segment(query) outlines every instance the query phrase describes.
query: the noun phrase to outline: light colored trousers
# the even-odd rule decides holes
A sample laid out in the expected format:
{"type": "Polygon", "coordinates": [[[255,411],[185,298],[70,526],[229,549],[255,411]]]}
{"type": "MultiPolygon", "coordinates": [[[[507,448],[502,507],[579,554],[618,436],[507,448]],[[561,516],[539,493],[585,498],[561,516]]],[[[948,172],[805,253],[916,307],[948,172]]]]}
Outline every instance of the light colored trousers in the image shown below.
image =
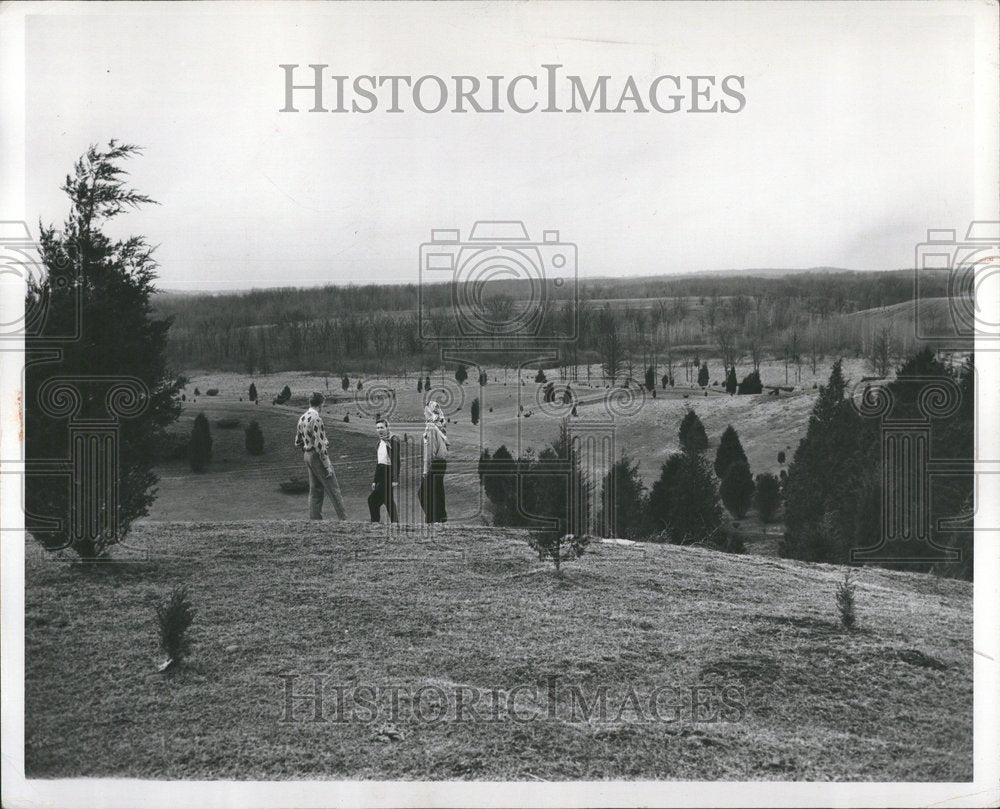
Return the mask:
{"type": "Polygon", "coordinates": [[[333,504],[339,518],[344,521],[347,517],[340,488],[335,473],[331,467],[329,478],[319,453],[311,450],[303,453],[304,461],[309,471],[309,502],[310,520],[321,520],[324,494],[328,495],[333,504]]]}

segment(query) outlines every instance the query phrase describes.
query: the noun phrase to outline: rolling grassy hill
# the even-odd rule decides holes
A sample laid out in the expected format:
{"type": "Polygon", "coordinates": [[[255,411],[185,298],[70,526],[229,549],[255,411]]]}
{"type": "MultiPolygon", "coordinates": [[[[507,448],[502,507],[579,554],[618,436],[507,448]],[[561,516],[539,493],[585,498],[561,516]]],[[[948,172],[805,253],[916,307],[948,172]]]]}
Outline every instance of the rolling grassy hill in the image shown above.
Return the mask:
{"type": "Polygon", "coordinates": [[[965,582],[873,569],[859,572],[856,632],[840,629],[833,597],[842,568],[669,546],[598,544],[558,576],[527,547],[524,532],[451,525],[425,537],[414,527],[391,535],[369,524],[274,522],[145,524],[116,555],[122,562],[84,571],[28,546],[26,577],[25,763],[28,777],[113,776],[160,778],[542,779],[969,780],[972,775],[972,585],[965,582]],[[159,675],[154,608],[177,583],[188,587],[198,612],[191,632],[195,651],[184,670],[159,675]],[[286,697],[311,693],[322,682],[325,706],[286,697]],[[402,694],[395,716],[385,693],[402,694]],[[491,695],[513,710],[492,711],[491,695]],[[596,707],[603,688],[608,708],[603,716],[596,707]],[[381,696],[356,690],[361,686],[384,689],[381,696]],[[591,707],[589,722],[577,694],[591,707]]]}

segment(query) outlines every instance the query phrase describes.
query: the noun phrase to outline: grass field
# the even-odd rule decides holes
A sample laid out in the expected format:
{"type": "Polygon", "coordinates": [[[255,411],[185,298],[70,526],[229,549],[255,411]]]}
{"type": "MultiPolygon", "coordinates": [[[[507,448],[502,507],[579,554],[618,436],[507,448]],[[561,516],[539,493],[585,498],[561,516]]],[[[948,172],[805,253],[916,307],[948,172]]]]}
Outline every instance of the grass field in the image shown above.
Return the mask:
{"type": "Polygon", "coordinates": [[[874,569],[859,571],[857,632],[839,628],[833,593],[842,568],[672,546],[599,544],[557,576],[528,549],[522,532],[448,525],[429,538],[412,532],[388,536],[369,524],[277,522],[144,524],[116,554],[121,562],[86,571],[27,546],[25,642],[26,770],[29,777],[118,776],[157,778],[543,779],[968,780],[972,777],[972,585],[966,582],[874,569]],[[517,720],[478,707],[478,721],[425,721],[404,711],[398,717],[337,711],[334,686],[396,688],[398,692],[519,694],[517,720]],[[176,583],[188,586],[196,608],[193,657],[177,674],[159,674],[154,609],[176,583]],[[644,705],[656,689],[675,688],[677,709],[654,717],[619,710],[631,691],[644,705]],[[685,697],[697,686],[712,696],[729,687],[742,711],[695,714],[685,697]],[[286,714],[285,682],[298,694],[312,691],[311,674],[328,676],[321,722],[301,700],[286,714]],[[572,688],[591,701],[605,685],[612,709],[604,722],[572,712],[572,688]],[[555,703],[546,700],[550,674],[557,676],[555,703]]]}

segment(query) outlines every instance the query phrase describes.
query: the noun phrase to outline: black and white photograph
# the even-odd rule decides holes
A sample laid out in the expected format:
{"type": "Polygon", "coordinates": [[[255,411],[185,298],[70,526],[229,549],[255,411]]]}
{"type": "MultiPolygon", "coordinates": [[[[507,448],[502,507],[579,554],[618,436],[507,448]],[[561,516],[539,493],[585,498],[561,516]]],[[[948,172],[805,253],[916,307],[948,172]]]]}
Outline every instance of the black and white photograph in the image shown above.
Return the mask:
{"type": "Polygon", "coordinates": [[[1000,406],[1000,5],[976,0],[861,2],[359,2],[17,2],[0,5],[0,508],[4,807],[664,806],[1000,806],[1000,406]]]}

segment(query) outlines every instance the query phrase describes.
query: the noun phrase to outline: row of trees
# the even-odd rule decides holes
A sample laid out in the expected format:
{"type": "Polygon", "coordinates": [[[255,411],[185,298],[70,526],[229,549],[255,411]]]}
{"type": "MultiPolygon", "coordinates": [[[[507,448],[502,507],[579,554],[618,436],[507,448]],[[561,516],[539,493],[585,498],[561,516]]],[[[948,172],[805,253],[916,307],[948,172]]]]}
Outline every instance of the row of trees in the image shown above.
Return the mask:
{"type": "Polygon", "coordinates": [[[934,570],[949,575],[971,579],[973,566],[974,454],[975,367],[972,355],[957,369],[941,361],[929,348],[910,357],[897,371],[892,382],[852,398],[838,361],[814,405],[807,431],[790,465],[786,490],[786,531],[781,550],[783,555],[804,560],[843,563],[853,562],[852,551],[875,548],[885,564],[910,569],[934,570]],[[929,514],[920,537],[923,518],[915,514],[923,499],[916,494],[926,486],[929,493],[929,514]],[[863,415],[865,399],[872,406],[882,403],[877,418],[863,415]],[[910,537],[902,536],[907,512],[915,521],[910,537]],[[882,448],[909,447],[909,453],[884,456],[882,448]],[[930,476],[934,464],[947,463],[949,473],[930,476]],[[899,537],[887,543],[884,530],[899,537]],[[959,558],[946,559],[949,551],[959,558]]]}
{"type": "Polygon", "coordinates": [[[723,435],[713,465],[704,456],[710,444],[702,422],[693,410],[688,410],[679,427],[680,452],[672,454],[663,464],[659,478],[648,492],[639,475],[637,462],[624,453],[602,477],[603,505],[596,508],[591,522],[593,476],[582,466],[564,425],[557,440],[536,457],[531,451],[516,460],[505,445],[491,453],[486,449],[479,461],[479,475],[486,495],[493,507],[495,524],[510,526],[532,526],[546,520],[568,533],[578,533],[585,525],[604,535],[679,543],[708,542],[728,547],[732,544],[721,530],[720,494],[723,505],[736,517],[744,517],[754,500],[762,518],[770,522],[780,505],[780,490],[776,477],[762,474],[755,485],[737,431],[730,425],[723,435]]]}
{"type": "MultiPolygon", "coordinates": [[[[679,378],[683,366],[685,381],[693,383],[701,369],[693,354],[717,353],[726,369],[746,361],[757,372],[765,354],[785,360],[787,384],[800,379],[803,363],[815,370],[824,354],[842,350],[867,355],[872,352],[870,331],[863,320],[844,318],[841,314],[911,299],[913,279],[892,273],[809,275],[807,285],[800,280],[758,279],[756,285],[733,275],[700,282],[635,280],[612,283],[582,281],[580,304],[554,296],[548,302],[540,337],[575,337],[564,347],[562,362],[574,368],[599,363],[611,384],[636,379],[649,364],[679,378]],[[817,296],[815,286],[831,288],[831,296],[817,296]],[[589,294],[590,283],[597,284],[601,294],[589,294]]],[[[412,308],[417,289],[406,286],[253,291],[244,295],[158,296],[158,311],[175,319],[169,342],[170,361],[253,373],[289,369],[312,370],[327,367],[332,356],[345,365],[379,373],[434,366],[438,359],[437,337],[457,337],[459,327],[447,296],[436,286],[423,295],[423,316],[412,308]]],[[[516,283],[486,297],[484,307],[510,313],[523,305],[516,283]]],[[[499,326],[489,346],[495,351],[516,353],[520,335],[506,335],[499,326]]]]}

